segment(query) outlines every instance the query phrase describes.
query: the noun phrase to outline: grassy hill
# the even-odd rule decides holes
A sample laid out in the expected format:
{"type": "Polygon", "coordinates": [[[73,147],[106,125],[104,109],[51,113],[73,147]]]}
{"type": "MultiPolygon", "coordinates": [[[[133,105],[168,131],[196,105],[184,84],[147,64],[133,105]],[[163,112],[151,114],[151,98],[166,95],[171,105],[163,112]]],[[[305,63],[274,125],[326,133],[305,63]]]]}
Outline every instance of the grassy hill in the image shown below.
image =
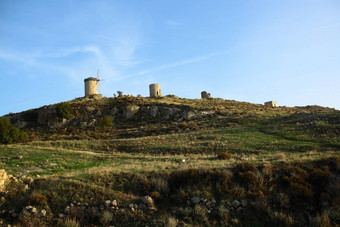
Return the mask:
{"type": "Polygon", "coordinates": [[[192,100],[169,97],[155,99],[125,96],[124,97],[95,99],[82,98],[6,116],[12,123],[28,134],[29,142],[22,144],[0,145],[1,167],[17,178],[17,182],[11,182],[1,201],[1,218],[4,223],[15,223],[22,226],[54,225],[67,226],[85,225],[144,226],[281,226],[323,226],[340,224],[339,188],[340,111],[317,106],[273,108],[255,104],[219,99],[192,100]],[[26,206],[37,208],[37,212],[26,211],[26,206]],[[38,214],[45,209],[46,215],[38,214]],[[117,200],[118,205],[111,201],[117,200]]]}

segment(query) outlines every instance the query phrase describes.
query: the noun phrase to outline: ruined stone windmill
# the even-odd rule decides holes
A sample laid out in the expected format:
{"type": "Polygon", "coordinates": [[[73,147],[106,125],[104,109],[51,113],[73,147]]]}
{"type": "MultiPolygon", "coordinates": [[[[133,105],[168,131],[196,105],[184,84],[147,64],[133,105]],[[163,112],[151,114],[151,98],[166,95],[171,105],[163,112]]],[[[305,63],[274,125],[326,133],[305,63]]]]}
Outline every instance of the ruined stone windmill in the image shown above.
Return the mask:
{"type": "Polygon", "coordinates": [[[100,76],[99,69],[97,71],[97,78],[91,77],[87,78],[84,80],[85,84],[85,97],[93,96],[98,94],[98,88],[100,91],[100,83],[98,83],[102,80],[100,80],[100,76]]]}

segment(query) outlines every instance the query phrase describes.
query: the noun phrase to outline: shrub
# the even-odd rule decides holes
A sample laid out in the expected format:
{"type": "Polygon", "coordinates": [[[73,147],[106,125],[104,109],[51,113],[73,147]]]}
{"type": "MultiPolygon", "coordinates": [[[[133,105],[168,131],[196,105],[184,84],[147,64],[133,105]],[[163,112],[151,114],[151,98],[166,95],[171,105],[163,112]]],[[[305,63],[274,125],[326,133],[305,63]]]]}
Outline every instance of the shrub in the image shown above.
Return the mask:
{"type": "Polygon", "coordinates": [[[26,191],[25,186],[26,185],[20,182],[16,182],[12,181],[10,183],[6,185],[6,191],[8,191],[8,193],[7,195],[10,200],[15,199],[13,200],[18,200],[24,195],[26,191]]]}
{"type": "Polygon", "coordinates": [[[217,158],[221,160],[229,160],[232,156],[230,153],[226,152],[222,152],[218,154],[217,158]]]}
{"type": "Polygon", "coordinates": [[[100,126],[100,127],[104,128],[108,127],[112,127],[113,126],[113,122],[111,116],[107,115],[105,117],[101,118],[99,122],[100,126]]]}
{"type": "Polygon", "coordinates": [[[57,114],[59,119],[69,119],[71,115],[72,111],[72,108],[70,104],[66,102],[62,102],[64,103],[59,103],[57,106],[57,114]]]}
{"type": "Polygon", "coordinates": [[[239,180],[242,185],[246,186],[255,185],[257,184],[257,180],[255,176],[254,172],[248,171],[244,172],[240,172],[238,176],[239,176],[239,180]]]}
{"type": "Polygon", "coordinates": [[[28,135],[20,130],[10,123],[9,119],[7,117],[3,117],[1,118],[0,119],[0,143],[5,144],[9,144],[15,142],[24,142],[28,141],[28,135]]]}
{"type": "Polygon", "coordinates": [[[293,217],[282,212],[278,212],[274,211],[276,212],[270,212],[270,215],[273,223],[278,226],[292,226],[294,224],[294,220],[293,217]]]}
{"type": "Polygon", "coordinates": [[[288,183],[289,187],[288,189],[288,193],[298,199],[304,198],[305,199],[309,199],[313,198],[314,195],[311,184],[306,181],[307,180],[309,176],[307,172],[299,167],[295,167],[295,172],[292,176],[288,177],[284,177],[284,180],[288,183]]]}
{"type": "Polygon", "coordinates": [[[239,168],[240,168],[242,172],[250,171],[253,172],[257,171],[257,169],[253,163],[247,162],[243,162],[245,163],[241,163],[239,166],[239,168]]]}
{"type": "Polygon", "coordinates": [[[315,227],[313,226],[318,227],[327,227],[332,226],[331,223],[331,221],[329,217],[329,213],[328,211],[324,211],[321,215],[319,213],[316,217],[312,217],[310,221],[310,226],[315,227]]]}
{"type": "Polygon", "coordinates": [[[38,112],[36,110],[30,109],[32,110],[29,110],[23,113],[23,117],[25,121],[32,122],[37,122],[38,118],[38,112]]]}
{"type": "Polygon", "coordinates": [[[208,216],[208,212],[207,208],[200,205],[196,205],[193,210],[193,217],[194,221],[203,225],[203,226],[208,224],[209,223],[208,216]]]}

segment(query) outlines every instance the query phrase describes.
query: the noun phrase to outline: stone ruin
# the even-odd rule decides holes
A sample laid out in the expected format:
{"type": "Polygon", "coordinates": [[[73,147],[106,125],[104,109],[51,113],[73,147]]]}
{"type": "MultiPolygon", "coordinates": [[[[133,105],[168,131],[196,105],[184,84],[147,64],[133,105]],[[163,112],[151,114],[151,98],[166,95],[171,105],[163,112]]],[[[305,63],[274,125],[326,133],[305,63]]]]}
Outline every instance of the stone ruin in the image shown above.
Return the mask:
{"type": "Polygon", "coordinates": [[[211,98],[211,94],[206,92],[207,91],[202,91],[201,93],[201,97],[202,99],[206,99],[211,98]]]}
{"type": "Polygon", "coordinates": [[[150,84],[149,87],[150,92],[150,96],[151,98],[156,97],[160,97],[162,96],[161,93],[160,85],[158,84],[150,84]]]}
{"type": "Polygon", "coordinates": [[[92,95],[97,95],[97,84],[99,80],[98,79],[93,77],[89,77],[84,80],[85,84],[85,97],[88,97],[92,95]]]}
{"type": "Polygon", "coordinates": [[[278,107],[278,105],[276,101],[267,101],[269,102],[265,102],[264,105],[267,106],[274,107],[278,107]]]}

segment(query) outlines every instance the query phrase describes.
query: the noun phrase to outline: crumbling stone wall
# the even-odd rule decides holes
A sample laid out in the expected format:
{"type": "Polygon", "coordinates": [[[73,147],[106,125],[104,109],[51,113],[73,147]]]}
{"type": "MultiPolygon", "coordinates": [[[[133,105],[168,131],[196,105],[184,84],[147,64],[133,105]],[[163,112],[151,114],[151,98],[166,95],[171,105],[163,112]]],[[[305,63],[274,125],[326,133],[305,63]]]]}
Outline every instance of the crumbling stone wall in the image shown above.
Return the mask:
{"type": "Polygon", "coordinates": [[[274,107],[278,107],[278,105],[276,101],[267,101],[269,102],[265,102],[264,105],[267,106],[274,107]]]}
{"type": "Polygon", "coordinates": [[[211,94],[206,92],[207,91],[202,91],[201,94],[201,98],[204,99],[211,98],[211,94]]]}

